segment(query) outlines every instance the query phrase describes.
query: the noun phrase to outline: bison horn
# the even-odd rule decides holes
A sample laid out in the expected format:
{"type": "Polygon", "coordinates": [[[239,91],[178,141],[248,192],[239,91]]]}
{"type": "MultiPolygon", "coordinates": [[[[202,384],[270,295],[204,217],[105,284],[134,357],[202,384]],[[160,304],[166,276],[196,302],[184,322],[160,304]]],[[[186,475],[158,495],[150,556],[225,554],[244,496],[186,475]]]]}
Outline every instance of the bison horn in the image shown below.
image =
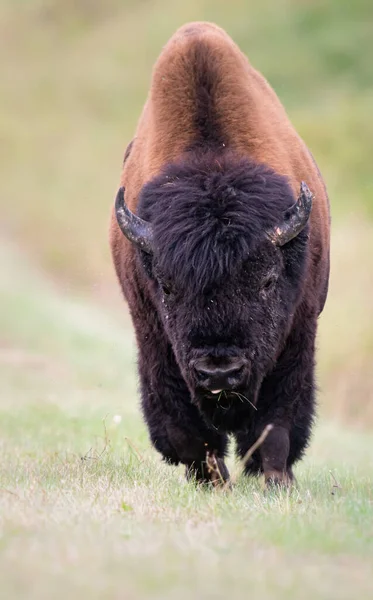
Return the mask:
{"type": "Polygon", "coordinates": [[[294,238],[303,230],[307,223],[311,212],[313,196],[306,183],[302,181],[300,189],[300,194],[296,202],[286,211],[283,222],[271,230],[268,235],[271,240],[275,245],[282,246],[294,238]]]}
{"type": "Polygon", "coordinates": [[[117,221],[122,233],[126,236],[128,240],[135,244],[142,250],[149,254],[152,254],[152,239],[153,235],[151,223],[145,221],[130,211],[125,202],[124,197],[125,188],[121,187],[118,191],[115,202],[115,212],[117,221]]]}

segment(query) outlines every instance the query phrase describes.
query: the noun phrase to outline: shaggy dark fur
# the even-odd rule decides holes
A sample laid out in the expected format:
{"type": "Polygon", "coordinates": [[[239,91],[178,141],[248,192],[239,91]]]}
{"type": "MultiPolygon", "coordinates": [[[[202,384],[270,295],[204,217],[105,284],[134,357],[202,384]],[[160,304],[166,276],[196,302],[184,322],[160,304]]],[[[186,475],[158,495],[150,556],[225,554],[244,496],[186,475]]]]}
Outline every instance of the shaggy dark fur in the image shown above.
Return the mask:
{"type": "Polygon", "coordinates": [[[181,163],[168,165],[161,174],[144,187],[139,200],[139,215],[154,224],[154,256],[137,252],[140,297],[136,302],[142,318],[138,328],[143,409],[155,447],[172,463],[184,462],[190,469],[194,464],[199,478],[203,478],[203,464],[207,448],[224,457],[228,431],[236,435],[239,453],[243,455],[269,421],[276,426],[259,452],[254,456],[248,471],[261,471],[266,460],[269,466],[267,472],[285,472],[291,478],[291,466],[301,455],[308,442],[314,409],[313,358],[317,311],[309,293],[306,301],[302,296],[302,285],[307,265],[307,227],[293,240],[282,248],[274,246],[264,233],[282,220],[285,211],[296,201],[286,179],[264,166],[230,156],[219,157],[209,153],[203,156],[192,154],[181,163]],[[218,398],[199,386],[192,365],[195,359],[206,354],[218,357],[242,355],[249,361],[244,380],[239,388],[221,393],[218,398]]]}

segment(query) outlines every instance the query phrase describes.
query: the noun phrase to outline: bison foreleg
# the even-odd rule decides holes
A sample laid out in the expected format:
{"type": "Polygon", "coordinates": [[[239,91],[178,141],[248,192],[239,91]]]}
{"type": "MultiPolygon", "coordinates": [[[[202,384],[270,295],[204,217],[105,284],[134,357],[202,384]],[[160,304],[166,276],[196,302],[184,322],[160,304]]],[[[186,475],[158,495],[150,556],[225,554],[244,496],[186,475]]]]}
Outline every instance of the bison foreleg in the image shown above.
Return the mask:
{"type": "Polygon", "coordinates": [[[289,458],[290,442],[289,433],[287,429],[275,424],[260,448],[260,454],[262,462],[262,468],[264,472],[265,481],[268,486],[275,485],[288,486],[292,481],[292,472],[287,466],[288,456],[289,458]]]}
{"type": "Polygon", "coordinates": [[[260,455],[267,484],[278,483],[285,486],[293,480],[292,466],[303,454],[308,444],[315,411],[314,356],[314,348],[316,329],[316,317],[306,313],[299,313],[298,319],[288,339],[287,345],[274,370],[268,378],[264,381],[258,402],[258,408],[261,413],[260,422],[262,427],[270,422],[274,426],[260,449],[260,455]]]}
{"type": "MultiPolygon", "coordinates": [[[[227,442],[227,437],[212,430],[206,428],[198,413],[194,413],[194,406],[184,406],[184,419],[167,416],[164,420],[166,427],[168,442],[178,457],[178,461],[186,465],[186,475],[188,480],[194,479],[199,483],[211,483],[215,486],[224,483],[229,479],[229,474],[224,462],[224,458],[227,442]]],[[[151,437],[155,442],[154,430],[151,437]]]]}
{"type": "Polygon", "coordinates": [[[248,434],[242,433],[236,436],[238,453],[243,457],[248,449],[261,434],[268,424],[274,425],[260,448],[255,452],[246,468],[247,474],[256,474],[264,472],[266,482],[269,486],[273,484],[287,485],[293,482],[292,465],[301,458],[308,444],[315,411],[314,356],[314,343],[316,331],[316,317],[307,313],[298,315],[298,322],[289,336],[286,346],[275,368],[263,382],[259,395],[257,405],[256,422],[252,422],[248,434]]]}
{"type": "MultiPolygon", "coordinates": [[[[289,485],[293,479],[291,468],[288,466],[288,462],[290,443],[288,430],[282,426],[276,425],[271,423],[272,427],[264,440],[250,458],[245,466],[245,473],[248,475],[259,475],[264,472],[266,484],[269,486],[274,485],[289,485]]],[[[238,452],[243,459],[249,448],[253,446],[264,430],[264,426],[257,426],[250,434],[246,435],[243,433],[236,435],[238,452]]]]}
{"type": "Polygon", "coordinates": [[[166,461],[172,464],[177,464],[181,463],[185,465],[188,479],[192,478],[199,482],[211,482],[215,484],[219,478],[224,480],[228,479],[229,475],[223,459],[226,451],[227,441],[227,436],[206,425],[196,407],[192,404],[189,391],[179,371],[173,356],[169,353],[166,360],[159,366],[157,371],[149,369],[147,361],[141,361],[142,404],[144,416],[147,423],[152,443],[166,461]],[[208,455],[213,455],[216,461],[217,468],[212,469],[207,460],[208,455]]]}

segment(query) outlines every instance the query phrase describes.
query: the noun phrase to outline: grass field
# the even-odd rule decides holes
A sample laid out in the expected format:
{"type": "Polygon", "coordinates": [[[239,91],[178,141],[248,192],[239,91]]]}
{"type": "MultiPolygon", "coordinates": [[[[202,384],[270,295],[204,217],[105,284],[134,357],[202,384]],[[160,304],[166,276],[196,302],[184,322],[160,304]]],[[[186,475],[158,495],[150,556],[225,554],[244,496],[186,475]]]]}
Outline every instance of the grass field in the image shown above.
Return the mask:
{"type": "Polygon", "coordinates": [[[221,598],[226,597],[297,598],[369,599],[372,593],[373,546],[372,433],[354,433],[328,421],[319,424],[307,459],[297,468],[298,489],[288,492],[264,493],[262,481],[240,479],[232,493],[202,491],[185,482],[182,469],[166,467],[149,446],[137,403],[132,336],[128,321],[111,320],[97,308],[63,296],[10,247],[2,248],[1,327],[7,341],[1,348],[0,453],[0,580],[1,598],[53,598],[221,598]]]}
{"type": "MultiPolygon", "coordinates": [[[[373,141],[373,3],[369,0],[193,0],[189,2],[169,0],[0,0],[0,208],[0,599],[92,598],[113,600],[151,598],[226,598],[363,600],[373,598],[373,234],[373,174],[371,152],[373,141]],[[314,153],[328,184],[333,216],[331,287],[318,338],[319,419],[307,458],[295,469],[299,487],[291,492],[264,493],[262,482],[240,478],[232,493],[205,492],[184,481],[182,469],[165,466],[151,446],[139,410],[133,332],[113,274],[107,243],[108,214],[118,180],[124,150],[132,135],[148,88],[152,64],[169,36],[185,21],[209,19],[225,27],[275,88],[294,123],[314,153]]],[[[237,469],[232,452],[230,469],[237,469]]]]}

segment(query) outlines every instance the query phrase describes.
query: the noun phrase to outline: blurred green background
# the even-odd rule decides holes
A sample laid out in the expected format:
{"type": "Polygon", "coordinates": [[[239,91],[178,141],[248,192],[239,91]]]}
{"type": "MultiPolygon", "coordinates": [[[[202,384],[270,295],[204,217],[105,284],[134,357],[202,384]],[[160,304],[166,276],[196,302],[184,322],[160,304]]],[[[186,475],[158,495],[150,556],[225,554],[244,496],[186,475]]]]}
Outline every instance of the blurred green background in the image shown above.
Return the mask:
{"type": "MultiPolygon", "coordinates": [[[[321,321],[318,364],[321,412],[355,425],[373,426],[373,162],[373,2],[369,0],[229,0],[152,0],[64,0],[0,0],[0,120],[1,154],[0,167],[1,211],[2,303],[1,312],[3,360],[9,361],[9,349],[40,350],[40,338],[53,336],[53,326],[42,332],[32,321],[36,305],[42,318],[47,293],[44,284],[57,296],[79,298],[83,306],[100,306],[100,315],[107,314],[128,333],[130,327],[114,276],[108,248],[108,226],[111,203],[118,184],[124,150],[132,136],[149,86],[152,66],[161,49],[178,26],[190,20],[211,20],[224,27],[275,89],[295,125],[313,153],[326,180],[332,205],[332,266],[330,296],[321,321]]],[[[133,381],[133,359],[122,373],[133,381]]],[[[48,355],[51,339],[43,348],[48,355]]],[[[79,319],[86,314],[83,307],[79,319]]]]}

